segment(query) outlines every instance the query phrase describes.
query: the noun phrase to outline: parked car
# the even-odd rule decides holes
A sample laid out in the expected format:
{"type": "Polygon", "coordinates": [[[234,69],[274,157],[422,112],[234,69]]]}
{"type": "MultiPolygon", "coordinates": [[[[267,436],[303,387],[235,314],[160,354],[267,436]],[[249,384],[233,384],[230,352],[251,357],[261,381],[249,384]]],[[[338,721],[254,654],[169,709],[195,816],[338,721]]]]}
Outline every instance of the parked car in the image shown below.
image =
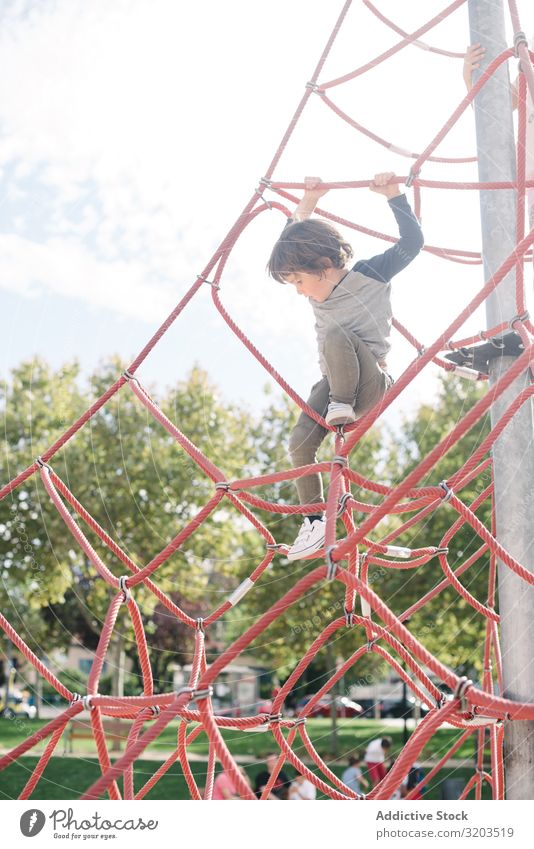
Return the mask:
{"type": "Polygon", "coordinates": [[[33,719],[36,715],[36,709],[35,705],[30,705],[26,697],[9,693],[7,699],[7,703],[5,702],[3,696],[0,700],[0,716],[5,718],[12,719],[18,716],[23,716],[29,719],[33,719]]]}
{"type": "Polygon", "coordinates": [[[357,717],[363,715],[363,709],[360,704],[344,696],[342,697],[336,697],[337,711],[337,715],[343,717],[357,717]]]}
{"type": "Polygon", "coordinates": [[[374,699],[368,698],[370,699],[359,699],[359,703],[362,708],[362,712],[361,716],[368,718],[375,718],[375,708],[378,707],[378,715],[381,716],[383,708],[383,702],[374,699]]]}
{"type": "Polygon", "coordinates": [[[397,700],[383,700],[382,718],[410,718],[414,716],[416,705],[419,704],[420,715],[424,716],[429,712],[429,707],[412,696],[408,696],[405,700],[401,699],[397,700]]]}
{"type": "MultiPolygon", "coordinates": [[[[344,696],[335,696],[336,712],[336,716],[340,718],[355,717],[362,715],[363,711],[361,705],[344,696]]],[[[332,700],[330,696],[325,696],[318,701],[314,706],[308,716],[313,717],[323,717],[327,718],[331,716],[331,710],[332,700]]],[[[297,713],[301,712],[311,699],[313,695],[307,695],[300,700],[297,704],[297,713]]]]}

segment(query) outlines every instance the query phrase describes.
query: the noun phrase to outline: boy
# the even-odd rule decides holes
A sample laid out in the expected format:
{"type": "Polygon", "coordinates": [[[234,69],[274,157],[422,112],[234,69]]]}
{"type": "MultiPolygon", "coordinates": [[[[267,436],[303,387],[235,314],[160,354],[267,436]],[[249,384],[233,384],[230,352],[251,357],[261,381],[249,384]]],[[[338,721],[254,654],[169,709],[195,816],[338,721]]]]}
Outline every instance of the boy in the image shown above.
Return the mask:
{"type": "MultiPolygon", "coordinates": [[[[314,210],[318,200],[326,191],[319,178],[306,178],[304,195],[297,207],[292,222],[288,224],[273,249],[268,265],[268,273],[279,282],[292,284],[298,293],[307,296],[314,311],[322,379],[312,387],[308,403],[331,426],[342,426],[353,422],[381,399],[393,381],[387,373],[386,356],[389,351],[391,325],[390,282],[392,277],[408,265],[424,245],[421,230],[404,194],[400,192],[392,172],[376,174],[370,189],[386,197],[398,224],[400,237],[397,243],[383,253],[348,267],[353,249],[330,223],[317,219],[307,220],[314,210]]],[[[302,412],[290,438],[290,453],[294,467],[316,463],[316,453],[328,431],[302,412]]],[[[324,546],[325,524],[323,513],[305,517],[297,538],[287,553],[288,560],[296,560],[319,551],[324,546]]],[[[320,474],[313,474],[296,480],[300,504],[308,504],[324,501],[320,474]]]]}

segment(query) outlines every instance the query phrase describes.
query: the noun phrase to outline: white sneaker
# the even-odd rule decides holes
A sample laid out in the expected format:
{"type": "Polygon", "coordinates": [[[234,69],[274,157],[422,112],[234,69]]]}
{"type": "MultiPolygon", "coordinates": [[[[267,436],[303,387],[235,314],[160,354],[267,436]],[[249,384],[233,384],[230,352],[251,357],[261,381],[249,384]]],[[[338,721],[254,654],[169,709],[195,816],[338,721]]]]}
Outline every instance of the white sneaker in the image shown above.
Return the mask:
{"type": "Polygon", "coordinates": [[[325,418],[327,425],[337,426],[349,424],[355,422],[357,417],[354,410],[350,404],[332,401],[329,404],[325,418]]]}
{"type": "Polygon", "coordinates": [[[289,561],[297,560],[309,556],[324,547],[326,520],[316,519],[311,522],[306,516],[303,522],[295,541],[287,553],[286,556],[289,561]]]}

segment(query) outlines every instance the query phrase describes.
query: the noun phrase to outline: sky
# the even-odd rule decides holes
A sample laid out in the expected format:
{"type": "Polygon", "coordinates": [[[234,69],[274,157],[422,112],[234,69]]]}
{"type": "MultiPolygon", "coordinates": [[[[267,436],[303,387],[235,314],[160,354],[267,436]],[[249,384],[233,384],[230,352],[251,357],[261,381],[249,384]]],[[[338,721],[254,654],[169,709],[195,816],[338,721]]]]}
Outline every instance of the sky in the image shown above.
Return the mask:
{"type": "MultiPolygon", "coordinates": [[[[0,12],[0,367],[3,379],[18,362],[40,355],[56,366],[77,357],[85,374],[115,353],[131,361],[194,281],[249,199],[270,162],[343,4],[318,0],[289,0],[177,3],[172,0],[92,0],[4,0],[0,12]]],[[[261,215],[238,242],[222,279],[221,298],[232,317],[292,386],[304,397],[319,375],[310,305],[267,277],[264,266],[285,219],[271,210],[261,215]]],[[[377,68],[330,92],[333,100],[360,123],[399,147],[418,152],[427,146],[463,96],[462,62],[410,46],[377,68]]],[[[273,382],[230,331],[212,305],[210,287],[204,286],[140,369],[139,376],[157,392],[185,376],[196,362],[205,368],[227,397],[260,411],[265,402],[263,387],[273,382]]],[[[313,95],[273,176],[280,181],[301,181],[305,174],[320,175],[325,181],[368,180],[379,170],[407,174],[412,161],[378,145],[340,121],[313,95]]],[[[481,268],[445,262],[423,254],[394,281],[394,313],[427,346],[483,284],[481,268]]],[[[475,250],[481,246],[477,192],[423,191],[422,224],[427,244],[475,250]]],[[[319,80],[330,80],[361,65],[398,41],[398,37],[355,0],[319,80]]],[[[395,223],[384,199],[362,189],[331,191],[323,201],[323,207],[375,230],[395,235],[395,223]]],[[[446,5],[428,0],[399,5],[392,0],[376,0],[378,9],[411,32],[446,5]]],[[[433,45],[461,52],[470,40],[466,6],[422,38],[433,45]]],[[[475,152],[474,119],[470,109],[436,152],[442,156],[472,156],[475,152]]],[[[438,370],[432,365],[395,404],[392,416],[405,416],[419,399],[432,396],[438,370]]],[[[476,179],[475,165],[425,164],[422,175],[428,179],[476,179]]],[[[388,247],[383,241],[349,232],[356,258],[373,255],[388,247]]],[[[412,351],[395,333],[389,371],[398,376],[412,358],[412,351]]],[[[534,9],[526,0],[518,4],[525,32],[534,32],[534,9]]],[[[483,312],[471,317],[465,333],[485,327],[483,312]]]]}

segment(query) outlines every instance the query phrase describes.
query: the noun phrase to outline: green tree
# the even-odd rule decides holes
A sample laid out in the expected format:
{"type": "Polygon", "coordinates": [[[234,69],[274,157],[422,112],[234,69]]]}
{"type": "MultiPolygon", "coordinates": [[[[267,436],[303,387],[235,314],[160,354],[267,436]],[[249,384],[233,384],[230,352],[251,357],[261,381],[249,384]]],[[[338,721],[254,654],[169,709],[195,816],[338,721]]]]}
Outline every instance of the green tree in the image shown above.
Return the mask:
{"type": "MultiPolygon", "coordinates": [[[[213,484],[172,438],[148,413],[126,386],[95,415],[52,460],[50,464],[82,504],[140,567],[150,561],[197,513],[214,492],[213,484]]],[[[0,550],[3,566],[0,600],[2,609],[16,614],[18,630],[40,657],[55,647],[66,647],[73,635],[82,634],[86,644],[94,646],[113,593],[72,538],[36,474],[0,504],[0,550]],[[23,626],[30,610],[41,611],[39,635],[23,626]]],[[[30,464],[89,404],[76,363],[55,372],[45,362],[20,364],[14,371],[2,397],[4,420],[3,481],[30,464]]],[[[190,604],[195,616],[208,614],[221,600],[221,593],[234,588],[236,568],[243,571],[258,554],[257,533],[225,502],[152,577],[164,592],[179,594],[187,613],[190,604]]],[[[223,402],[201,369],[194,368],[188,378],[169,390],[159,402],[171,420],[230,477],[253,472],[254,453],[248,412],[223,402]]],[[[128,571],[90,529],[78,521],[93,546],[116,577],[128,571]]],[[[92,396],[100,395],[124,367],[117,359],[91,376],[92,396]]],[[[133,590],[147,623],[147,631],[155,630],[151,618],[158,600],[141,585],[133,590]]],[[[133,635],[126,609],[121,610],[115,633],[134,657],[133,635]]]]}
{"type": "MultiPolygon", "coordinates": [[[[484,394],[487,388],[453,376],[443,376],[437,397],[430,403],[422,404],[413,416],[406,418],[391,443],[389,457],[386,465],[391,483],[399,483],[454,427],[484,394]]],[[[483,645],[485,621],[453,587],[449,586],[411,618],[410,629],[437,658],[456,669],[474,674],[482,669],[482,653],[473,649],[483,645]]],[[[376,590],[395,613],[401,613],[445,578],[437,557],[413,571],[381,570],[379,579],[375,585],[376,590]]],[[[434,485],[450,478],[473,453],[490,431],[489,415],[485,415],[475,425],[438,463],[421,482],[419,486],[434,485]]],[[[412,547],[438,546],[445,533],[458,518],[458,513],[446,504],[442,504],[428,517],[401,535],[395,543],[412,547]]],[[[483,542],[469,525],[465,524],[449,544],[448,563],[454,571],[479,548],[483,542]]],[[[460,580],[473,596],[483,603],[487,601],[489,557],[486,553],[461,576],[460,580]]],[[[456,494],[468,505],[492,482],[489,468],[456,494]]],[[[491,502],[487,499],[475,513],[487,528],[491,527],[491,502]]],[[[385,533],[399,526],[402,520],[398,517],[388,519],[385,533]]]]}

